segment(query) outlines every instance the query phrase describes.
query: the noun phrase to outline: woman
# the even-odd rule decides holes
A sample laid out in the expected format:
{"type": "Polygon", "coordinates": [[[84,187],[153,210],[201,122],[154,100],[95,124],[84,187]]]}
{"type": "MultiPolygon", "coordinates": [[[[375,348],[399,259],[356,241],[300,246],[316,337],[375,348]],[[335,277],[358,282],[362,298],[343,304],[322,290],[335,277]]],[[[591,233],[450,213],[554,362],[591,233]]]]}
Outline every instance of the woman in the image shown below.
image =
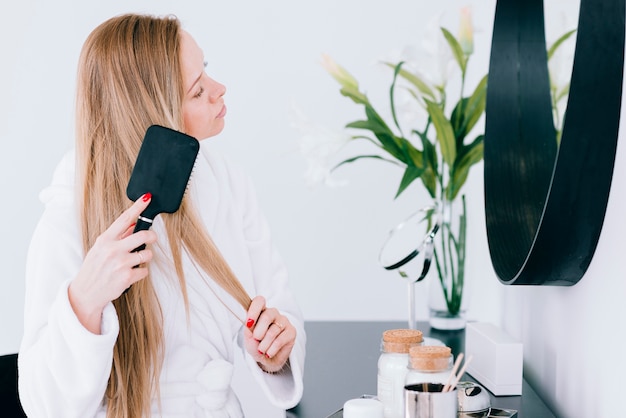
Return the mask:
{"type": "Polygon", "coordinates": [[[249,179],[236,167],[209,149],[204,140],[181,208],[174,214],[158,215],[151,230],[132,233],[135,220],[151,200],[150,190],[133,204],[125,197],[125,188],[147,127],[156,124],[179,130],[201,140],[221,133],[225,123],[224,86],[207,77],[202,50],[174,17],[123,15],[104,22],[89,35],[81,54],[78,71],[76,152],[65,157],[55,171],[52,184],[40,194],[46,208],[32,239],[27,262],[25,328],[19,356],[19,394],[27,415],[35,417],[243,417],[239,402],[230,386],[235,348],[240,347],[256,381],[274,404],[285,409],[294,406],[301,398],[305,337],[301,315],[288,288],[285,269],[270,242],[267,224],[259,211],[249,179]],[[143,251],[131,252],[142,244],[148,244],[143,251]]]}

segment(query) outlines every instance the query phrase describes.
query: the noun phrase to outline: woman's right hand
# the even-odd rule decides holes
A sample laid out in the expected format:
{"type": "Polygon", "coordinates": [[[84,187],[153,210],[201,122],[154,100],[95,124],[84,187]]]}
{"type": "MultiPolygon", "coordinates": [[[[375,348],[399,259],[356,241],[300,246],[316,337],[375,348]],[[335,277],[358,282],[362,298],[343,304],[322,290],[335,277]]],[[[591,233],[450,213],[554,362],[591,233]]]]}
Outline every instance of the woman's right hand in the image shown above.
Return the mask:
{"type": "Polygon", "coordinates": [[[91,332],[95,334],[100,334],[101,315],[106,305],[117,298],[134,283],[148,276],[148,269],[144,263],[149,262],[153,256],[152,250],[146,248],[138,252],[130,252],[143,244],[153,244],[157,239],[156,233],[148,229],[132,234],[137,218],[150,203],[151,195],[146,193],[116,219],[107,230],[100,235],[86,255],[82,265],[77,275],[70,285],[68,291],[70,303],[80,322],[91,332]]]}

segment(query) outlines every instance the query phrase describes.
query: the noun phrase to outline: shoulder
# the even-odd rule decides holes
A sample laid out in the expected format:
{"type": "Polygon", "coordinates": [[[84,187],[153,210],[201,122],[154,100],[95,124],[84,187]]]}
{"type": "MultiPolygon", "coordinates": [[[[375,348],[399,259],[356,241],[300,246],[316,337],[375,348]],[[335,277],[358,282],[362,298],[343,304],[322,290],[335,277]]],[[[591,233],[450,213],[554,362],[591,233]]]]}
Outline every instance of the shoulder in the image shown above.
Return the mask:
{"type": "Polygon", "coordinates": [[[50,185],[43,189],[39,195],[39,199],[47,206],[57,203],[64,204],[70,204],[74,201],[75,173],[75,154],[74,150],[69,150],[62,158],[57,165],[53,173],[50,185]]]}
{"type": "Polygon", "coordinates": [[[50,184],[39,193],[39,199],[44,205],[44,209],[38,221],[30,243],[29,258],[30,262],[39,262],[43,265],[49,265],[46,260],[52,260],[51,263],[61,262],[69,257],[76,255],[78,262],[82,253],[82,246],[80,238],[80,228],[77,213],[75,193],[75,155],[74,151],[68,151],[63,157],[55,168],[50,184]],[[66,251],[69,247],[73,251],[66,251]]]}

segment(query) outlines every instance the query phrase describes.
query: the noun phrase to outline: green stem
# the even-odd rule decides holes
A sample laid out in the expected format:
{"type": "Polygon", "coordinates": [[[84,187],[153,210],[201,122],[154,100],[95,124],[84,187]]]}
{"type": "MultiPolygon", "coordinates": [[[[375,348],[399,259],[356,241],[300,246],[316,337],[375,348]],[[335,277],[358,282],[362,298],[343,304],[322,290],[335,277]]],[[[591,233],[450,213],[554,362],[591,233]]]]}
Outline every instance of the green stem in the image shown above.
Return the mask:
{"type": "Polygon", "coordinates": [[[435,251],[435,261],[439,278],[449,314],[457,314],[461,308],[464,286],[464,268],[466,236],[466,209],[465,196],[462,194],[462,212],[459,216],[458,236],[452,228],[451,221],[454,217],[452,213],[445,213],[449,208],[445,208],[452,203],[441,200],[442,210],[444,214],[442,219],[441,234],[438,239],[440,243],[440,251],[435,251]]]}

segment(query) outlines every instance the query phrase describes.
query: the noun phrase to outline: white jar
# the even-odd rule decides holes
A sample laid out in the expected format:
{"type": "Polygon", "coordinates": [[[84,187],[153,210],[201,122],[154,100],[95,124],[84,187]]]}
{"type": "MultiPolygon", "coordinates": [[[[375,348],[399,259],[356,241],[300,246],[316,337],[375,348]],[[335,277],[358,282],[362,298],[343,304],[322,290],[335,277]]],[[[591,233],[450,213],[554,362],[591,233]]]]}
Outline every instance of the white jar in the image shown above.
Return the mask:
{"type": "Polygon", "coordinates": [[[383,404],[385,418],[404,418],[404,389],[406,376],[408,371],[409,357],[409,349],[413,346],[419,345],[423,342],[422,332],[418,330],[408,329],[397,329],[393,330],[388,330],[383,333],[381,344],[381,353],[378,360],[377,393],[377,397],[383,404]]]}
{"type": "Polygon", "coordinates": [[[342,416],[345,418],[384,418],[384,411],[382,403],[378,399],[360,398],[352,399],[344,403],[342,416]]]}
{"type": "Polygon", "coordinates": [[[412,347],[409,352],[408,370],[405,381],[406,385],[425,383],[435,383],[446,384],[450,377],[453,364],[453,358],[450,348],[445,346],[420,346],[416,347],[412,347]]]}

